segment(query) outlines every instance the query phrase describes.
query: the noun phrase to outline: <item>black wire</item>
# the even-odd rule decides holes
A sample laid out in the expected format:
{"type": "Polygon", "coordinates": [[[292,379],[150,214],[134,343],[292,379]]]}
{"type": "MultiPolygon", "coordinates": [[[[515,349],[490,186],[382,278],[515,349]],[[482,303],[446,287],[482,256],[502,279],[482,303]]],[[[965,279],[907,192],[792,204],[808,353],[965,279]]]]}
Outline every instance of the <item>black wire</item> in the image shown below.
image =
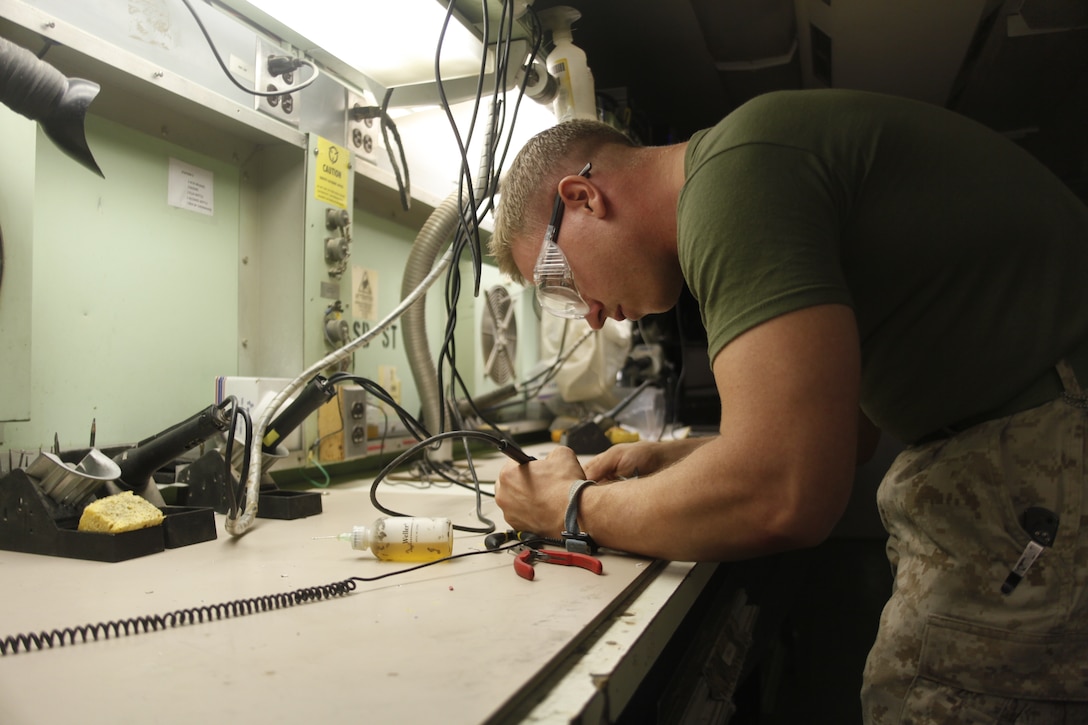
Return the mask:
{"type": "MultiPolygon", "coordinates": [[[[469,220],[477,221],[474,211],[476,207],[474,186],[468,164],[467,149],[452,113],[442,80],[440,65],[443,42],[453,10],[453,3],[449,3],[436,48],[434,70],[437,91],[456,143],[461,161],[457,187],[459,200],[465,200],[460,208],[457,231],[451,247],[453,253],[446,281],[447,326],[437,371],[438,390],[444,390],[443,360],[448,360],[455,369],[455,353],[453,349],[453,333],[456,323],[456,300],[459,295],[460,285],[459,260],[467,243],[472,253],[475,271],[479,257],[478,224],[469,224],[469,220]],[[467,192],[465,188],[466,177],[469,181],[467,192]]],[[[469,140],[474,127],[482,95],[483,80],[486,69],[486,43],[489,36],[489,15],[484,8],[484,34],[485,50],[481,55],[480,72],[478,76],[475,102],[469,126],[469,140]]],[[[439,406],[439,429],[445,430],[445,406],[439,406]]]]}
{"type": "Polygon", "coordinates": [[[233,449],[238,419],[241,418],[243,425],[243,456],[240,468],[241,473],[248,471],[251,458],[253,439],[253,427],[252,420],[248,411],[242,408],[237,398],[233,395],[225,398],[220,408],[232,407],[224,456],[226,470],[224,479],[228,502],[228,515],[231,519],[236,517],[244,506],[245,492],[244,479],[240,477],[235,483],[232,467],[233,449]]]}
{"type": "Polygon", "coordinates": [[[372,582],[418,570],[457,559],[485,554],[498,553],[513,549],[525,547],[526,543],[520,540],[491,549],[466,551],[458,554],[453,554],[443,558],[417,564],[407,568],[371,577],[352,576],[348,581],[372,582]]]}
{"type": "Polygon", "coordinates": [[[0,639],[0,656],[75,644],[94,640],[116,638],[200,623],[233,618],[346,596],[357,589],[356,582],[372,582],[416,571],[429,566],[471,556],[496,553],[524,546],[524,542],[516,541],[493,549],[467,551],[371,577],[356,576],[316,587],[302,588],[287,592],[177,610],[161,615],[144,616],[26,634],[7,635],[0,639]]]}
{"type": "MultiPolygon", "coordinates": [[[[375,477],[370,488],[370,499],[372,504],[377,510],[390,516],[405,516],[410,515],[394,511],[385,506],[378,500],[377,493],[378,487],[388,475],[405,461],[441,441],[448,439],[470,439],[483,440],[491,443],[501,450],[507,445],[508,441],[503,437],[482,431],[460,430],[462,431],[449,431],[437,434],[410,447],[383,468],[375,477]]],[[[494,523],[484,528],[466,526],[454,524],[454,530],[476,533],[489,533],[494,530],[494,523]]]]}
{"type": "Polygon", "coordinates": [[[211,50],[216,61],[227,77],[236,87],[249,94],[261,97],[276,97],[292,93],[306,88],[314,82],[318,76],[318,70],[316,65],[307,59],[293,59],[293,63],[300,65],[306,65],[311,68],[312,74],[310,78],[294,86],[272,92],[258,91],[247,87],[237,80],[222,58],[205,26],[189,0],[181,0],[187,8],[197,24],[211,50]]]}
{"type": "MultiPolygon", "coordinates": [[[[452,245],[453,263],[447,273],[446,293],[447,324],[438,366],[439,390],[445,389],[443,371],[447,362],[451,370],[451,387],[450,398],[455,401],[458,397],[454,384],[459,385],[466,400],[479,418],[498,433],[504,435],[500,429],[476,408],[467,385],[457,372],[456,364],[455,331],[457,319],[457,305],[461,289],[459,261],[463,255],[465,246],[469,247],[473,257],[475,278],[474,283],[475,295],[479,296],[480,272],[478,261],[480,257],[479,223],[494,206],[494,197],[498,189],[498,172],[502,164],[496,164],[495,147],[502,138],[506,120],[507,105],[498,101],[499,96],[505,92],[510,55],[513,20],[510,2],[503,3],[498,45],[503,49],[497,55],[495,87],[492,93],[493,104],[499,110],[489,118],[491,131],[488,135],[492,145],[486,149],[482,187],[485,196],[477,203],[474,184],[467,203],[463,209],[456,236],[452,245]]],[[[469,174],[465,145],[460,143],[460,136],[446,103],[447,115],[458,143],[461,159],[461,172],[459,187],[463,194],[465,179],[469,174]]],[[[543,35],[535,12],[531,7],[527,9],[531,19],[534,42],[528,64],[532,65],[543,43],[543,35]]],[[[527,73],[520,84],[510,121],[515,123],[528,79],[527,73]]],[[[505,159],[511,148],[512,135],[507,132],[500,159],[505,159]]],[[[477,108],[481,100],[482,85],[477,90],[477,108]]],[[[439,77],[438,82],[439,92],[445,102],[444,92],[439,77]]],[[[486,21],[488,15],[485,11],[485,37],[490,37],[486,21]]],[[[445,410],[444,405],[441,410],[443,426],[445,410]]],[[[482,68],[480,76],[482,84],[483,72],[482,68]]]]}
{"type": "MultiPolygon", "coordinates": [[[[458,180],[459,199],[467,198],[468,210],[476,210],[473,177],[468,165],[467,149],[470,143],[482,95],[482,89],[486,67],[486,43],[489,36],[489,12],[483,12],[484,28],[483,33],[485,49],[481,54],[480,69],[477,79],[476,99],[469,124],[468,141],[462,141],[462,136],[453,117],[442,80],[440,65],[442,48],[455,3],[449,2],[436,49],[434,67],[436,86],[442,107],[446,115],[458,149],[461,161],[461,167],[458,180]],[[469,181],[467,190],[465,186],[466,177],[469,181]]],[[[470,236],[474,236],[474,244],[469,245],[473,256],[474,273],[478,275],[479,251],[478,224],[475,229],[469,230],[470,236]]],[[[463,213],[460,217],[462,223],[468,221],[463,213]]],[[[459,255],[454,257],[454,268],[459,255]]]]}
{"type": "Polygon", "coordinates": [[[411,435],[418,440],[424,440],[432,436],[422,423],[398,403],[389,392],[385,390],[382,386],[374,381],[364,377],[348,373],[336,373],[329,377],[329,383],[335,385],[345,382],[352,382],[361,386],[369,393],[381,401],[392,407],[411,435]]]}
{"type": "Polygon", "coordinates": [[[406,160],[404,148],[396,124],[389,115],[387,111],[394,89],[389,87],[386,92],[379,110],[381,129],[389,160],[394,172],[401,200],[402,209],[407,212],[410,208],[411,198],[409,167],[406,160]],[[399,167],[393,154],[392,146],[389,142],[389,134],[391,130],[399,150],[400,160],[399,167]],[[403,167],[404,178],[401,177],[400,167],[403,167]]]}
{"type": "MultiPolygon", "coordinates": [[[[391,395],[375,382],[366,378],[346,373],[339,373],[328,377],[329,384],[336,385],[349,381],[358,384],[374,396],[393,407],[410,432],[419,442],[405,453],[399,456],[382,471],[374,481],[379,482],[407,458],[422,450],[432,447],[445,437],[471,437],[478,438],[482,436],[499,446],[507,442],[488,434],[473,431],[450,434],[443,436],[431,436],[421,423],[394,400],[391,395]]],[[[480,506],[480,496],[494,496],[480,490],[478,485],[471,486],[449,477],[438,468],[431,466],[432,471],[444,479],[454,484],[474,491],[477,495],[477,517],[488,526],[483,528],[455,525],[454,528],[462,531],[488,533],[494,530],[495,524],[483,515],[480,506]]],[[[466,444],[465,457],[471,467],[471,455],[466,444]]],[[[372,488],[372,501],[376,496],[372,488]]],[[[388,434],[388,424],[386,424],[386,437],[388,434]]]]}

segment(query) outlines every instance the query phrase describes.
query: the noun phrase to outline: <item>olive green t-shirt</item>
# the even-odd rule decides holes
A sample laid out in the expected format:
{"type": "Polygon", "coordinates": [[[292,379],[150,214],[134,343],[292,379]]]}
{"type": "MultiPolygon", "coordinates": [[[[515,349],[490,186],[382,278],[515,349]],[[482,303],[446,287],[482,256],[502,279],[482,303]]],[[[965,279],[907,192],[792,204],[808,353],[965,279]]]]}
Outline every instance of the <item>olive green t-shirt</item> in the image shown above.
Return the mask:
{"type": "Polygon", "coordinates": [[[817,304],[842,303],[854,308],[862,344],[862,409],[878,426],[905,441],[1002,405],[1043,373],[1088,334],[1088,207],[1031,155],[980,124],[937,106],[878,94],[839,90],[771,92],[747,102],[714,127],[693,135],[686,153],[686,179],[678,205],[678,247],[683,274],[699,304],[708,335],[710,359],[740,333],[780,314],[817,304]]]}

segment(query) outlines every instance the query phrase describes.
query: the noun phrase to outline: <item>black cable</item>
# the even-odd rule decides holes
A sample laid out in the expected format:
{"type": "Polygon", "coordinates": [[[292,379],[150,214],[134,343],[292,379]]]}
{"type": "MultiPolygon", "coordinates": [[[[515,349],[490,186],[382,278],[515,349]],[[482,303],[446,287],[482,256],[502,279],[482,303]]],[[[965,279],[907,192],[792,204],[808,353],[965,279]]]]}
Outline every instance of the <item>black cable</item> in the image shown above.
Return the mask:
{"type": "Polygon", "coordinates": [[[499,552],[523,546],[521,540],[492,549],[468,551],[370,577],[356,576],[321,586],[298,589],[288,592],[178,610],[162,615],[151,615],[27,634],[8,635],[0,639],[0,656],[75,644],[94,640],[116,638],[200,623],[239,617],[262,612],[289,608],[297,605],[345,596],[357,589],[357,582],[372,582],[415,571],[433,565],[470,556],[499,552]]]}
{"type": "MultiPolygon", "coordinates": [[[[467,445],[467,439],[485,440],[502,450],[508,445],[508,441],[502,437],[482,431],[463,431],[449,431],[437,434],[408,448],[380,471],[373,480],[370,490],[370,499],[372,504],[377,510],[390,516],[407,516],[408,514],[396,512],[382,505],[377,496],[377,488],[388,475],[405,461],[438,442],[448,439],[464,439],[467,445]]],[[[493,522],[488,528],[468,527],[456,524],[452,527],[456,530],[475,533],[489,533],[494,530],[493,522]]]]}
{"type": "Polygon", "coordinates": [[[286,59],[292,68],[297,68],[304,64],[311,68],[312,74],[310,78],[294,86],[272,92],[258,91],[247,87],[237,80],[227,65],[223,60],[214,42],[199,16],[188,0],[181,0],[193,17],[211,50],[216,61],[227,77],[236,87],[249,94],[261,97],[276,97],[289,94],[306,88],[316,80],[320,72],[315,63],[305,59],[286,59]]]}
{"type": "Polygon", "coordinates": [[[372,582],[410,572],[452,560],[485,554],[502,552],[524,546],[524,542],[518,541],[492,549],[480,550],[474,550],[451,555],[443,558],[417,564],[407,568],[371,577],[352,576],[348,581],[372,582]]]}
{"type": "MultiPolygon", "coordinates": [[[[451,2],[448,6],[441,29],[435,55],[434,68],[437,89],[442,107],[448,119],[461,160],[461,167],[458,179],[459,200],[467,197],[468,210],[476,210],[473,176],[468,167],[467,149],[470,144],[481,97],[487,57],[486,49],[481,55],[480,66],[477,83],[476,99],[469,123],[468,141],[464,141],[452,114],[442,79],[440,66],[442,47],[455,4],[451,2]],[[467,190],[465,186],[466,177],[469,181],[467,190]]],[[[478,228],[469,231],[475,242],[469,245],[473,258],[474,272],[479,277],[478,267],[480,260],[478,228]]],[[[483,16],[484,24],[483,35],[485,42],[489,35],[489,14],[485,10],[483,16]]],[[[467,222],[466,215],[462,214],[459,218],[463,223],[467,222]]],[[[452,270],[456,265],[459,255],[455,255],[452,270]]]]}
{"type": "MultiPolygon", "coordinates": [[[[467,149],[468,143],[464,142],[452,114],[441,77],[440,62],[443,43],[453,7],[452,3],[448,6],[435,54],[434,69],[438,93],[457,146],[461,163],[458,178],[458,199],[463,200],[459,213],[457,230],[451,246],[452,256],[446,279],[446,296],[447,324],[437,371],[438,390],[444,390],[444,362],[448,360],[452,370],[456,368],[453,330],[457,327],[456,304],[460,291],[460,273],[459,264],[465,245],[469,246],[473,259],[474,271],[478,269],[479,259],[479,236],[474,183],[468,164],[467,149]],[[466,191],[466,178],[469,186],[466,191]]],[[[486,49],[481,57],[481,66],[477,81],[476,98],[471,116],[468,137],[470,141],[482,96],[483,79],[486,68],[486,49]]],[[[446,407],[442,405],[439,410],[440,430],[445,430],[446,407]]],[[[489,37],[489,16],[484,12],[484,40],[489,37]]],[[[476,271],[477,287],[479,275],[476,271]]]]}
{"type": "Polygon", "coordinates": [[[233,452],[233,447],[236,435],[238,418],[243,421],[243,457],[239,471],[248,471],[251,458],[253,443],[253,424],[249,412],[242,407],[234,395],[226,397],[219,408],[224,409],[229,405],[231,409],[231,413],[226,445],[224,454],[226,470],[224,479],[228,502],[228,517],[235,518],[244,506],[245,492],[245,485],[243,477],[235,482],[232,468],[233,452]]]}
{"type": "Polygon", "coordinates": [[[383,415],[384,425],[382,432],[380,448],[378,455],[380,456],[385,454],[385,445],[389,432],[389,418],[388,413],[382,406],[369,406],[376,409],[383,415]]]}
{"type": "Polygon", "coordinates": [[[17,654],[21,646],[24,651],[37,650],[81,642],[86,643],[90,637],[97,641],[101,637],[105,639],[167,629],[195,623],[248,615],[253,613],[287,608],[300,604],[345,595],[356,588],[353,578],[318,587],[303,588],[284,593],[237,600],[225,603],[176,610],[163,615],[152,615],[28,634],[5,636],[0,642],[0,655],[17,654]]]}
{"type": "MultiPolygon", "coordinates": [[[[455,330],[457,319],[457,305],[461,289],[459,264],[465,246],[469,246],[473,257],[475,278],[474,282],[475,294],[479,295],[480,277],[479,261],[480,257],[479,223],[494,206],[494,196],[498,189],[498,173],[501,163],[497,164],[495,151],[503,136],[502,129],[505,125],[507,105],[498,101],[499,96],[505,92],[510,54],[513,20],[510,3],[505,2],[500,24],[495,79],[492,101],[498,111],[489,117],[490,129],[488,136],[490,144],[483,155],[486,172],[481,173],[483,197],[477,203],[474,183],[467,203],[463,209],[456,237],[452,245],[454,262],[447,273],[446,292],[447,325],[439,361],[439,389],[444,390],[443,371],[447,362],[451,370],[450,399],[456,401],[458,397],[454,384],[459,384],[465,399],[483,421],[502,435],[498,427],[477,409],[466,384],[456,371],[455,330]]],[[[469,174],[465,144],[460,144],[460,136],[446,103],[447,115],[458,143],[461,159],[461,171],[459,187],[463,194],[465,179],[469,174]]],[[[543,35],[535,12],[531,7],[527,9],[531,20],[534,40],[529,65],[536,59],[543,42],[543,35]]],[[[527,74],[519,87],[510,122],[515,122],[528,80],[527,74]]],[[[512,137],[507,132],[500,159],[505,159],[511,147],[512,137]]],[[[478,88],[474,120],[482,97],[482,68],[478,88]]],[[[446,102],[440,77],[438,83],[439,93],[446,102]]],[[[486,25],[485,12],[485,36],[489,37],[490,32],[486,25]]],[[[441,411],[444,420],[445,406],[441,411]]]]}
{"type": "Polygon", "coordinates": [[[407,212],[410,208],[411,196],[409,167],[406,160],[404,147],[395,123],[387,111],[394,89],[389,87],[385,94],[380,109],[380,125],[389,160],[394,172],[400,194],[402,209],[407,212]],[[389,138],[391,130],[398,146],[400,159],[400,168],[395,160],[389,138]],[[404,177],[402,181],[400,170],[403,166],[404,177]]]}
{"type": "Polygon", "coordinates": [[[329,377],[329,383],[335,385],[345,382],[352,382],[358,384],[374,397],[392,407],[411,435],[418,440],[424,440],[431,437],[425,426],[398,403],[389,392],[385,390],[382,386],[374,381],[364,377],[348,373],[336,373],[329,377]]]}
{"type": "Polygon", "coordinates": [[[410,174],[403,143],[397,125],[387,109],[394,89],[388,88],[380,106],[354,106],[350,111],[352,120],[356,121],[370,119],[379,119],[380,126],[389,159],[397,184],[403,210],[407,212],[410,208],[411,192],[410,174]],[[393,153],[393,146],[388,140],[391,132],[398,148],[400,158],[399,165],[393,153]]]}

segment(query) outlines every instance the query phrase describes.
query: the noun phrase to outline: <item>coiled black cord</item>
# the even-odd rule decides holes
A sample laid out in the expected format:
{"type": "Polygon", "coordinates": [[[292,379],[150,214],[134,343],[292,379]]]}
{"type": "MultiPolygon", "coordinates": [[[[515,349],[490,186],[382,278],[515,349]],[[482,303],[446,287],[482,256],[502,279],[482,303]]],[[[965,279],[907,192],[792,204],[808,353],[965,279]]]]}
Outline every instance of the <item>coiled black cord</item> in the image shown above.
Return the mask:
{"type": "Polygon", "coordinates": [[[481,550],[471,550],[370,577],[354,576],[344,580],[321,586],[298,589],[293,591],[174,611],[168,614],[139,617],[28,634],[9,635],[0,639],[0,656],[50,648],[87,642],[90,637],[94,640],[114,638],[187,625],[239,617],[256,613],[289,608],[301,604],[344,596],[357,589],[357,582],[371,582],[411,572],[440,563],[465,557],[504,551],[522,546],[521,540],[503,546],[481,550]]]}
{"type": "Polygon", "coordinates": [[[28,634],[7,636],[0,640],[0,655],[16,654],[20,651],[38,650],[93,640],[114,638],[198,623],[247,615],[260,612],[282,609],[309,602],[343,596],[356,589],[354,578],[322,586],[305,588],[287,592],[180,610],[161,615],[152,615],[28,634]]]}

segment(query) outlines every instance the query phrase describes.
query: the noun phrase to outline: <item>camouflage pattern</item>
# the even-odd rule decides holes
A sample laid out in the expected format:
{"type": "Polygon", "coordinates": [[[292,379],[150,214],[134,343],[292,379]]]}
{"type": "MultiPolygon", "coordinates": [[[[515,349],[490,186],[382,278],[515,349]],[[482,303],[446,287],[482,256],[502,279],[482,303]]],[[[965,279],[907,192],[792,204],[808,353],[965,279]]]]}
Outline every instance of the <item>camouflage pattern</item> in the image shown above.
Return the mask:
{"type": "Polygon", "coordinates": [[[1071,368],[1063,362],[1057,366],[1067,393],[1040,407],[980,424],[950,437],[907,448],[895,461],[877,491],[880,513],[889,535],[887,551],[894,575],[893,593],[882,614],[879,632],[866,664],[861,702],[868,725],[970,723],[1088,723],[1088,473],[1086,469],[1088,406],[1071,368]],[[1045,550],[1010,595],[1003,594],[1000,587],[1030,541],[1019,518],[1031,506],[1043,506],[1060,515],[1054,546],[1045,550]]]}

